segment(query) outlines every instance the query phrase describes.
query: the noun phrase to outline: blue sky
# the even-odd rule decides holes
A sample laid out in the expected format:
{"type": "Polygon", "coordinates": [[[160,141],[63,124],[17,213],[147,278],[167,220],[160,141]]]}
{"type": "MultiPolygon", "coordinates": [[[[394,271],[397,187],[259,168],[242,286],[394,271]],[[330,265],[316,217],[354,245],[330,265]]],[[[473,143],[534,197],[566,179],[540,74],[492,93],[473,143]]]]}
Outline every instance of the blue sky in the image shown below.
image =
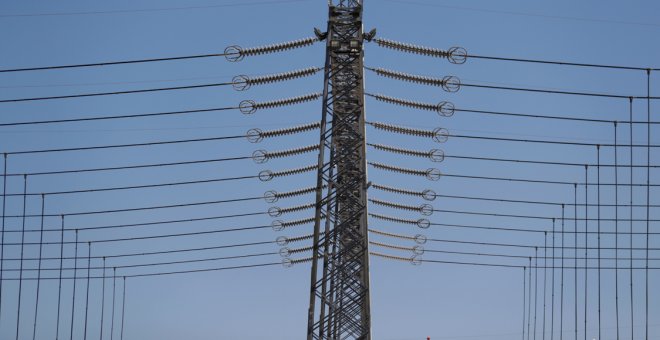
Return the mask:
{"type": "MultiPolygon", "coordinates": [[[[136,59],[222,52],[227,45],[258,46],[313,36],[313,27],[326,27],[327,1],[208,1],[18,2],[0,0],[0,69],[136,59]]],[[[657,19],[660,5],[652,1],[566,1],[540,2],[518,1],[374,0],[365,2],[364,29],[377,28],[379,37],[444,49],[460,45],[472,54],[660,68],[657,19]]],[[[305,333],[310,268],[304,264],[287,269],[280,266],[241,270],[127,279],[124,339],[300,339],[305,333]]],[[[371,264],[373,339],[507,339],[520,336],[523,316],[522,269],[473,267],[427,263],[418,266],[373,257],[371,264]]],[[[0,99],[63,95],[224,82],[239,74],[258,75],[324,65],[323,44],[231,63],[221,58],[91,68],[0,74],[0,99]]],[[[251,128],[278,129],[319,120],[320,101],[246,114],[230,111],[141,119],[0,128],[0,152],[241,135],[251,128]]],[[[365,65],[437,77],[453,75],[469,83],[645,96],[645,72],[470,60],[459,66],[443,60],[385,50],[372,43],[366,46],[365,65]]],[[[226,87],[89,98],[0,104],[0,122],[103,116],[235,106],[242,100],[268,101],[322,91],[322,74],[312,77],[238,92],[226,87]]],[[[459,108],[627,121],[628,100],[619,99],[511,92],[463,87],[457,94],[366,74],[366,91],[424,102],[451,101],[459,108]]],[[[251,144],[244,139],[138,148],[9,156],[8,173],[19,173],[249,156],[255,149],[280,150],[313,144],[319,136],[313,132],[251,144]]],[[[529,139],[568,140],[589,143],[613,143],[614,126],[606,124],[515,118],[458,112],[450,118],[367,99],[367,120],[422,128],[445,127],[453,134],[529,139]]],[[[263,183],[256,179],[152,189],[46,196],[45,213],[53,214],[210,201],[261,196],[267,190],[287,191],[315,185],[313,173],[263,183]]],[[[266,169],[276,171],[314,164],[315,155],[307,154],[259,165],[249,160],[136,170],[28,177],[28,193],[188,181],[251,175],[266,169]]],[[[559,162],[596,163],[596,148],[588,147],[451,139],[445,144],[367,129],[369,142],[421,150],[440,148],[448,155],[508,158],[559,162]]],[[[432,189],[440,194],[573,203],[573,186],[471,180],[445,176],[437,182],[369,169],[369,179],[375,183],[415,190],[432,189]]],[[[436,167],[446,174],[541,179],[583,183],[583,168],[447,159],[441,163],[369,149],[368,160],[412,168],[436,167]]],[[[92,243],[92,256],[270,241],[281,235],[294,236],[311,232],[309,225],[278,233],[269,229],[142,241],[92,243]]],[[[245,202],[134,212],[65,217],[66,229],[261,212],[271,206],[261,199],[245,202]]],[[[268,214],[218,220],[80,232],[81,241],[202,231],[271,224],[268,214]]],[[[439,227],[423,230],[371,219],[370,227],[406,235],[424,233],[428,238],[543,245],[543,235],[439,227]]],[[[431,204],[437,209],[561,217],[559,206],[527,205],[439,198],[431,204]]],[[[476,216],[437,212],[428,218],[431,222],[549,230],[552,220],[476,216]]],[[[274,252],[278,245],[266,245],[183,254],[107,260],[110,266],[274,252]]],[[[42,281],[37,339],[51,339],[55,333],[58,281],[42,281]]],[[[279,254],[254,258],[148,268],[118,269],[119,275],[278,262],[279,254]]],[[[8,280],[3,286],[0,338],[15,338],[17,282],[8,280]]],[[[614,339],[614,272],[603,270],[603,339],[614,339]]],[[[36,282],[24,281],[19,338],[31,339],[36,282]]],[[[90,339],[100,336],[101,280],[91,280],[88,329],[90,339]]],[[[426,249],[471,252],[497,252],[533,257],[533,250],[429,243],[426,249]]],[[[426,252],[423,259],[524,265],[525,261],[426,252]]],[[[635,338],[644,331],[643,272],[635,273],[635,338]]],[[[73,337],[83,339],[86,280],[78,280],[73,337]]],[[[597,339],[596,270],[589,272],[590,287],[587,336],[597,339]]],[[[63,282],[60,338],[68,338],[71,315],[71,281],[63,282]]],[[[651,289],[650,338],[660,336],[658,291],[651,289]]],[[[629,292],[621,287],[621,334],[630,334],[629,292]]],[[[413,205],[426,203],[419,199],[371,190],[370,197],[413,205]]],[[[104,338],[110,336],[111,280],[106,280],[104,338]]],[[[22,214],[22,197],[7,197],[6,215],[22,214]]],[[[371,212],[417,219],[420,215],[373,206],[371,212]]],[[[22,177],[9,177],[6,193],[22,193],[22,177]]],[[[635,144],[647,143],[646,126],[638,124],[633,131],[635,144]]],[[[634,101],[634,120],[646,120],[646,102],[634,101]]],[[[27,214],[40,213],[39,195],[27,198],[27,214]]],[[[282,207],[312,202],[312,195],[275,203],[282,207]]],[[[614,204],[614,188],[601,187],[601,201],[614,204]]],[[[636,204],[646,203],[646,190],[636,187],[632,197],[636,204]]],[[[614,163],[613,148],[601,149],[601,163],[614,163]]],[[[5,230],[20,230],[22,219],[7,218],[5,230]]],[[[618,125],[620,143],[629,143],[628,125],[618,125]]],[[[43,256],[59,256],[59,245],[45,245],[43,256]]],[[[634,164],[647,164],[645,148],[634,153],[634,164]]],[[[601,168],[601,182],[613,183],[614,171],[601,168]]],[[[60,217],[46,217],[45,228],[59,229],[60,217]]],[[[564,312],[564,329],[573,331],[573,313],[564,312]]],[[[619,187],[619,203],[628,204],[629,187],[619,187]]],[[[646,183],[646,172],[640,168],[633,173],[635,183],[646,183]]],[[[18,246],[6,246],[4,257],[20,257],[18,246]]],[[[573,310],[573,290],[566,288],[565,308],[573,310]]],[[[620,147],[617,161],[628,164],[629,149],[620,147]]],[[[311,210],[281,217],[285,219],[309,218],[311,210]]],[[[25,228],[39,228],[40,218],[27,218],[25,228]]],[[[38,256],[38,246],[25,246],[25,256],[38,256]]],[[[5,242],[20,242],[20,233],[5,234],[5,242]]],[[[628,286],[628,271],[620,271],[619,286],[628,286]]],[[[410,246],[406,241],[373,237],[382,242],[410,246]]],[[[46,233],[43,241],[58,242],[60,233],[46,233]]],[[[620,183],[630,180],[628,168],[618,172],[620,183]]],[[[406,252],[373,248],[384,253],[408,257],[406,252]]],[[[634,208],[634,219],[645,218],[645,208],[634,208]]],[[[602,218],[613,218],[614,208],[602,208],[602,218]]],[[[39,233],[27,233],[26,242],[38,242],[39,233]]],[[[43,261],[43,268],[58,268],[58,261],[43,261]]],[[[588,202],[597,202],[597,190],[591,187],[588,202]]],[[[654,127],[650,143],[659,145],[660,139],[654,127]]],[[[64,256],[74,256],[73,245],[67,244],[64,256]]],[[[634,222],[634,231],[643,231],[646,223],[634,222]]],[[[611,247],[615,239],[603,235],[603,243],[611,247]]],[[[589,169],[589,183],[596,180],[596,169],[589,169]]],[[[651,204],[658,204],[656,189],[651,190],[651,204]]],[[[630,218],[628,209],[619,209],[620,218],[630,218]]],[[[584,202],[584,187],[579,187],[578,203],[584,202]]],[[[660,277],[655,271],[649,278],[654,286],[660,277]]],[[[613,230],[615,224],[602,222],[603,230],[613,230]]],[[[629,222],[618,222],[623,232],[630,229],[629,222]]],[[[636,247],[644,244],[641,236],[632,239],[636,247]]],[[[651,246],[660,247],[660,240],[652,235],[651,246]]],[[[78,254],[87,255],[87,245],[82,243],[78,254]]],[[[75,234],[69,230],[64,237],[71,242],[75,234]]],[[[35,268],[36,261],[25,262],[25,268],[35,268]]],[[[651,74],[652,94],[658,79],[651,74]]],[[[656,208],[651,210],[651,219],[660,217],[656,208]]],[[[573,231],[573,221],[566,220],[566,228],[573,231]]],[[[659,172],[651,169],[652,183],[659,172]]],[[[17,260],[4,267],[17,268],[17,260]]],[[[542,308],[538,306],[539,332],[542,308]]],[[[628,235],[618,239],[628,245],[628,235]]],[[[596,231],[595,220],[587,228],[596,231]]],[[[587,212],[596,217],[596,207],[587,212]]]]}

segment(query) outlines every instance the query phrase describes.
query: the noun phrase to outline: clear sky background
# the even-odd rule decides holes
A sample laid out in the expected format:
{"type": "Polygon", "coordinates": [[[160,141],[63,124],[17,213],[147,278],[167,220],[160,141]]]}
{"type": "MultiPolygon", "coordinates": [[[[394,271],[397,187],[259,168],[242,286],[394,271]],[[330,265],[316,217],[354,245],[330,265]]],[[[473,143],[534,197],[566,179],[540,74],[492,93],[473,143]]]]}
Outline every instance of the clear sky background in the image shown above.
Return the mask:
{"type": "MultiPolygon", "coordinates": [[[[0,69],[218,53],[229,45],[258,46],[313,36],[313,27],[326,28],[327,1],[150,0],[101,2],[79,1],[0,1],[0,69]]],[[[444,49],[458,45],[477,55],[484,55],[660,68],[659,24],[660,4],[653,1],[531,1],[366,0],[364,16],[365,29],[377,28],[379,37],[444,49]]],[[[279,340],[303,338],[306,328],[310,265],[302,264],[286,269],[279,265],[250,269],[126,279],[124,339],[258,339],[279,340]]],[[[420,266],[372,257],[371,282],[373,337],[379,340],[452,339],[511,339],[521,337],[523,321],[523,269],[424,263],[420,266]]],[[[226,82],[237,74],[257,75],[283,72],[325,63],[323,43],[308,48],[246,59],[238,64],[219,58],[89,68],[0,74],[0,100],[226,82]]],[[[243,135],[249,128],[276,129],[319,121],[321,102],[313,102],[243,115],[234,110],[152,118],[0,128],[0,152],[243,135]]],[[[646,72],[472,60],[457,66],[444,60],[381,49],[374,43],[366,45],[365,65],[436,77],[455,75],[466,83],[646,96],[646,72]]],[[[322,74],[241,92],[225,87],[114,96],[0,104],[0,123],[158,112],[235,106],[242,100],[268,101],[322,91],[322,74]]],[[[457,94],[366,74],[366,91],[423,102],[452,101],[458,108],[627,121],[628,99],[620,99],[517,92],[463,87],[457,94]]],[[[256,148],[272,151],[314,144],[319,136],[311,132],[252,144],[243,139],[148,147],[8,156],[8,174],[250,156],[256,148]]],[[[613,144],[614,124],[495,116],[458,112],[450,118],[367,99],[367,120],[421,128],[446,127],[452,134],[613,144]]],[[[273,220],[266,214],[151,226],[79,231],[79,256],[86,256],[90,240],[92,257],[270,241],[278,237],[309,234],[311,224],[277,233],[269,229],[134,241],[96,243],[92,241],[268,225],[273,220]]],[[[268,190],[285,191],[316,185],[313,172],[263,183],[256,179],[159,188],[45,196],[46,215],[258,197],[268,190]]],[[[189,181],[255,175],[266,169],[276,171],[314,164],[314,153],[259,164],[246,160],[130,170],[27,177],[27,192],[32,193],[189,181]]],[[[596,164],[596,147],[505,142],[451,138],[442,146],[427,139],[391,134],[368,128],[368,142],[421,150],[440,148],[448,155],[596,164]]],[[[439,194],[574,203],[574,186],[465,179],[447,176],[435,182],[369,168],[369,179],[375,183],[414,190],[432,189],[439,194]]],[[[368,160],[417,169],[435,167],[448,174],[585,182],[583,167],[475,161],[450,158],[441,163],[369,149],[368,160]]],[[[155,210],[65,217],[65,229],[265,212],[271,206],[261,199],[241,202],[155,210]]],[[[428,238],[544,246],[543,234],[510,232],[434,226],[427,230],[371,219],[371,228],[407,235],[425,234],[428,238]]],[[[430,204],[439,209],[561,218],[562,207],[440,198],[430,204]]],[[[108,258],[107,267],[182,260],[277,252],[276,243],[254,246],[154,256],[108,258]]],[[[436,212],[428,219],[435,223],[550,230],[553,220],[481,216],[436,212]]],[[[117,276],[280,262],[279,254],[258,257],[188,264],[117,269],[117,276]]],[[[55,339],[58,280],[43,280],[41,286],[36,339],[55,339]]],[[[602,339],[615,339],[614,270],[602,270],[602,339]]],[[[0,339],[15,339],[18,281],[3,282],[0,339]]],[[[20,339],[32,339],[36,280],[23,281],[20,339]]],[[[87,329],[89,339],[100,338],[102,279],[91,280],[87,329]]],[[[534,256],[534,250],[428,242],[425,249],[534,256]]],[[[423,259],[525,266],[528,260],[426,252],[423,259]]],[[[621,339],[630,339],[629,271],[619,271],[621,339]]],[[[657,269],[650,274],[650,338],[660,338],[659,275],[657,269]]],[[[634,272],[635,339],[644,332],[644,271],[634,272]]],[[[78,280],[72,338],[84,339],[86,279],[78,280]]],[[[596,269],[589,272],[588,338],[598,338],[596,269]]],[[[59,338],[70,338],[72,280],[63,281],[59,338]]],[[[573,271],[565,271],[564,330],[572,336],[574,327],[573,271]]],[[[112,279],[105,280],[103,338],[111,337],[112,279]]],[[[20,242],[21,218],[6,218],[5,244],[20,242]]],[[[370,197],[411,205],[426,203],[419,199],[370,190],[370,197]]],[[[23,196],[6,198],[6,215],[22,215],[23,196]]],[[[119,338],[122,280],[117,280],[114,337],[119,338]]],[[[371,212],[414,219],[420,215],[372,205],[371,212]]],[[[9,176],[7,194],[23,193],[22,176],[9,176]]],[[[579,272],[579,335],[583,335],[583,272],[579,272]]],[[[602,222],[603,231],[630,231],[630,222],[602,222]]],[[[312,203],[313,194],[275,203],[281,207],[312,203]]],[[[546,331],[550,329],[551,270],[547,271],[546,331]]],[[[40,214],[41,197],[27,197],[26,213],[40,214]]],[[[615,204],[614,187],[600,187],[601,203],[615,204]]],[[[634,120],[646,120],[646,102],[634,100],[634,120]]],[[[634,126],[633,143],[647,143],[646,125],[634,126]]],[[[5,278],[17,278],[19,261],[5,261],[5,278]]],[[[559,331],[559,274],[556,270],[555,337],[559,331]]],[[[614,164],[613,148],[603,147],[600,154],[602,164],[614,164]]],[[[630,143],[629,125],[618,124],[619,143],[630,143]]],[[[635,204],[646,204],[646,189],[638,186],[632,193],[635,204]]],[[[616,175],[612,168],[601,168],[601,183],[613,183],[616,175]]],[[[59,243],[44,246],[43,257],[59,257],[59,243]]],[[[44,218],[45,229],[60,229],[60,216],[44,218]]],[[[619,204],[629,204],[629,186],[618,187],[619,204]]],[[[4,258],[19,258],[20,246],[5,246],[4,258]]],[[[374,240],[410,247],[413,242],[374,236],[374,240]]],[[[539,294],[536,327],[541,338],[543,304],[539,294]]],[[[629,164],[629,149],[618,147],[618,164],[629,164]]],[[[634,152],[634,164],[647,164],[646,148],[634,152]]],[[[312,210],[282,216],[283,221],[313,216],[312,210]]],[[[646,170],[641,168],[633,173],[635,183],[646,183],[646,170]]],[[[24,257],[38,257],[39,246],[25,246],[24,257]]],[[[409,252],[373,247],[375,251],[408,257],[409,252]]],[[[26,229],[39,229],[40,218],[26,218],[26,229]]],[[[629,183],[629,169],[618,170],[619,183],[629,183]]],[[[59,232],[46,232],[44,242],[59,242],[59,232]]],[[[614,247],[612,234],[601,236],[602,247],[614,247]]],[[[603,207],[601,218],[614,219],[615,208],[603,207]]],[[[597,187],[589,187],[588,203],[597,203],[597,187]]],[[[647,210],[635,207],[632,219],[645,219],[647,210]]],[[[39,233],[27,232],[25,242],[39,242],[39,233]]],[[[75,256],[73,243],[64,246],[64,257],[75,256]]],[[[60,261],[46,260],[42,268],[57,269],[60,261]]],[[[642,235],[633,238],[634,247],[642,247],[646,240],[642,235]]],[[[657,127],[652,129],[651,144],[660,144],[657,127]]],[[[659,95],[655,84],[660,78],[651,74],[652,95],[659,95]]],[[[628,207],[619,209],[619,219],[630,219],[628,207]]],[[[577,203],[585,203],[584,186],[579,186],[577,203]]],[[[646,230],[645,221],[633,223],[634,232],[646,230]]],[[[595,183],[598,169],[589,168],[589,183],[595,183]]],[[[656,188],[651,188],[651,204],[659,204],[656,188]]],[[[650,236],[651,247],[660,248],[660,237],[650,236]]],[[[38,262],[25,260],[24,269],[35,269],[38,262]]],[[[651,220],[660,218],[657,207],[650,209],[651,220]]],[[[620,235],[619,244],[629,245],[629,235],[620,235]]],[[[565,220],[565,230],[574,230],[574,220],[565,220]]],[[[658,170],[651,169],[651,183],[657,183],[658,170]]],[[[74,241],[74,231],[65,232],[65,241],[74,241]]],[[[597,231],[597,221],[589,221],[588,230],[597,231]]],[[[565,217],[573,218],[572,206],[566,206],[565,217]]],[[[42,277],[57,277],[57,271],[49,270],[42,277]]],[[[588,210],[589,218],[597,216],[596,206],[588,210]]],[[[566,246],[573,246],[571,234],[566,234],[566,246]]],[[[91,267],[102,266],[102,260],[94,258],[91,267]]],[[[588,243],[594,247],[598,237],[591,235],[588,243]]],[[[602,267],[612,267],[615,261],[602,261],[602,267]]],[[[34,278],[37,272],[25,271],[25,278],[34,278]]],[[[102,270],[91,270],[91,276],[102,276],[102,270]]],[[[73,260],[65,260],[64,268],[73,267],[73,260]]],[[[658,164],[656,150],[650,162],[658,164]]],[[[577,218],[585,218],[582,206],[577,218]]],[[[650,230],[660,231],[653,221],[650,230]]]]}

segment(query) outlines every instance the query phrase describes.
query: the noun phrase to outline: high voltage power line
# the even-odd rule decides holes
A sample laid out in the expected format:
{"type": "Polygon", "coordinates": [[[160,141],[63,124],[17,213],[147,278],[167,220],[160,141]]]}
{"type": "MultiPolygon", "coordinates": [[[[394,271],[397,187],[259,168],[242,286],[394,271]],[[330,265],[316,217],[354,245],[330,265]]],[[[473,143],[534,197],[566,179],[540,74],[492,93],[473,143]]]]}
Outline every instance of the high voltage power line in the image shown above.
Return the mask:
{"type": "MultiPolygon", "coordinates": [[[[523,304],[523,339],[541,329],[545,340],[546,326],[547,268],[552,270],[550,333],[554,335],[555,271],[561,269],[560,338],[564,332],[564,270],[575,270],[575,335],[578,329],[578,273],[584,274],[584,333],[587,337],[588,308],[598,308],[597,330],[601,333],[601,270],[615,271],[617,286],[619,270],[629,270],[632,290],[633,274],[644,272],[646,305],[645,315],[646,337],[649,323],[649,275],[649,261],[659,260],[648,255],[660,249],[650,244],[651,215],[650,190],[660,185],[651,182],[651,148],[651,125],[660,124],[650,118],[651,99],[650,80],[647,76],[647,95],[640,96],[461,83],[454,79],[416,76],[382,69],[366,69],[394,78],[442,87],[449,92],[461,86],[501,90],[628,99],[631,111],[628,121],[457,108],[448,102],[430,104],[363,92],[362,43],[373,41],[380,47],[445,59],[458,65],[470,59],[642,71],[658,70],[635,67],[471,55],[461,48],[445,50],[417,46],[374,37],[376,31],[362,32],[354,20],[362,15],[361,1],[344,1],[330,13],[347,26],[331,26],[328,32],[315,31],[315,36],[291,42],[254,48],[228,47],[225,53],[1,70],[6,73],[160,62],[223,56],[230,61],[307,46],[323,40],[328,44],[326,66],[257,77],[237,76],[231,82],[147,89],[0,100],[4,102],[75,98],[232,85],[238,91],[251,86],[294,79],[324,71],[325,91],[291,98],[262,102],[246,99],[236,106],[191,110],[0,123],[0,127],[72,123],[182,115],[207,112],[237,110],[246,115],[259,110],[323,99],[324,114],[320,122],[271,131],[252,129],[247,134],[146,142],[9,151],[4,152],[2,227],[0,273],[18,273],[18,278],[0,276],[0,284],[4,281],[27,281],[58,280],[60,293],[62,280],[71,281],[76,298],[75,282],[86,282],[84,336],[87,337],[90,280],[102,280],[104,296],[106,279],[113,279],[113,308],[111,329],[114,329],[114,282],[123,278],[120,334],[124,334],[125,278],[195,273],[313,263],[308,339],[325,338],[322,334],[364,339],[370,335],[368,264],[370,257],[416,264],[426,263],[501,268],[523,268],[523,304]],[[436,112],[447,118],[458,112],[498,116],[613,125],[614,143],[590,143],[566,140],[533,139],[454,134],[445,129],[426,130],[364,120],[364,95],[392,104],[436,112]],[[320,132],[322,143],[282,150],[256,150],[254,155],[57,170],[7,173],[7,165],[15,156],[131,148],[244,139],[250,142],[311,131],[320,132]],[[286,192],[267,191],[264,195],[212,200],[160,205],[53,213],[45,213],[45,200],[59,196],[148,189],[259,179],[264,182],[275,178],[317,171],[318,185],[286,192]],[[74,189],[53,189],[41,192],[27,190],[28,177],[105,172],[198,165],[252,159],[260,164],[275,158],[295,156],[319,152],[318,164],[241,176],[161,182],[74,189]],[[517,156],[503,158],[402,148],[398,146],[366,143],[363,127],[444,142],[448,139],[554,145],[570,150],[596,147],[597,162],[535,160],[517,156]],[[415,176],[436,180],[445,177],[451,179],[573,186],[574,202],[562,202],[550,199],[517,199],[504,192],[500,197],[460,194],[389,187],[366,181],[366,165],[398,175],[415,176]],[[583,181],[576,172],[571,180],[470,174],[460,171],[443,173],[436,169],[403,168],[395,164],[365,161],[366,146],[382,151],[439,162],[445,159],[475,161],[485,165],[504,163],[585,168],[583,181]],[[92,255],[92,245],[97,244],[209,235],[217,233],[272,229],[289,231],[293,227],[313,227],[315,233],[298,236],[281,236],[274,240],[165,250],[92,255]],[[69,217],[144,211],[258,201],[264,199],[267,203],[314,193],[317,199],[300,204],[226,215],[165,219],[156,221],[97,225],[69,222],[69,217]],[[367,216],[395,224],[408,224],[422,228],[435,227],[544,234],[544,242],[525,243],[433,238],[420,234],[412,236],[367,228],[367,216]],[[419,206],[366,198],[368,189],[432,200],[471,201],[562,207],[551,215],[535,213],[507,213],[500,210],[434,208],[427,203],[419,206]],[[433,223],[424,217],[417,219],[366,213],[367,204],[425,215],[433,213],[551,221],[552,225],[519,227],[457,223],[433,223]],[[279,252],[268,251],[191,259],[165,259],[144,263],[106,264],[106,259],[177,254],[275,244],[282,247],[279,252]],[[191,232],[188,223],[255,216],[273,217],[313,210],[315,216],[257,225],[207,228],[191,232]],[[158,231],[142,236],[84,238],[79,235],[82,231],[167,225],[181,223],[186,232],[166,233],[158,231]],[[144,272],[123,272],[131,268],[186,265],[213,261],[246,259],[280,254],[282,261],[209,268],[191,268],[144,272]],[[632,120],[632,102],[647,98],[648,120],[632,120]],[[340,267],[361,280],[341,283],[352,289],[341,292],[332,282],[346,278],[332,275],[340,267]],[[598,300],[587,300],[588,277],[594,270],[598,272],[598,300]],[[486,262],[457,259],[422,259],[424,252],[452,256],[474,256],[491,260],[486,262]],[[630,222],[630,245],[619,245],[619,222],[630,222]],[[647,143],[633,143],[633,125],[647,125],[647,143]],[[476,249],[423,249],[426,242],[471,246],[476,249]],[[484,251],[481,247],[503,247],[535,252],[531,255],[484,251]],[[7,179],[23,176],[23,193],[7,191],[7,179]],[[22,214],[9,213],[5,202],[12,197],[22,199],[22,214]],[[631,141],[622,144],[617,135],[617,124],[629,124],[631,141]],[[41,213],[27,213],[28,197],[41,196],[41,213]],[[601,187],[616,189],[615,204],[601,200],[601,187]],[[618,187],[630,188],[630,204],[619,204],[618,187]],[[601,147],[614,149],[614,163],[601,162],[601,147]],[[4,246],[21,246],[21,257],[4,257],[4,246]],[[633,163],[633,150],[646,149],[646,164],[633,163]],[[633,169],[646,169],[647,183],[633,182],[633,169]],[[646,188],[645,204],[633,201],[633,188],[646,188]],[[339,312],[323,296],[339,299],[350,308],[339,312]],[[61,228],[44,227],[45,217],[61,217],[61,228]],[[601,167],[615,169],[615,181],[601,179],[601,167]],[[60,245],[59,256],[42,254],[44,245],[60,245]],[[624,149],[630,151],[630,164],[619,164],[618,152],[624,149]],[[24,256],[22,250],[27,246],[39,246],[39,256],[24,256]],[[26,218],[41,218],[40,228],[26,227],[26,218]],[[630,182],[619,181],[618,169],[630,170],[630,182]],[[394,243],[368,240],[368,233],[398,241],[394,243]],[[601,208],[613,208],[617,215],[613,218],[601,217],[601,208]],[[20,261],[20,269],[1,267],[5,261],[20,261]],[[21,233],[21,242],[5,241],[5,235],[21,233]],[[633,245],[632,236],[645,236],[645,246],[633,245]],[[633,207],[647,208],[644,219],[633,214],[633,207]],[[645,231],[633,231],[633,222],[647,222],[645,231]],[[25,240],[26,233],[39,232],[39,242],[25,240]],[[60,233],[60,242],[43,238],[45,233],[60,233]],[[64,255],[64,245],[76,247],[74,256],[64,255]],[[19,230],[9,229],[6,219],[23,225],[19,230]],[[619,216],[619,207],[630,207],[630,216],[619,216]],[[564,244],[564,235],[574,234],[574,244],[564,244]],[[369,244],[386,249],[387,253],[369,251],[369,244]],[[58,261],[59,267],[42,266],[42,261],[58,261]],[[614,246],[600,238],[614,234],[614,246]],[[574,216],[565,216],[564,209],[573,205],[574,216]],[[577,189],[584,190],[584,202],[578,202],[577,189]],[[574,230],[565,230],[564,222],[574,221],[574,230]],[[288,242],[302,242],[299,248],[287,248],[288,242]],[[345,240],[359,240],[361,246],[344,244],[345,240]],[[22,266],[29,261],[37,261],[37,268],[22,266]],[[561,233],[561,245],[554,244],[556,235],[561,233]],[[75,242],[64,238],[75,231],[75,242]],[[633,256],[633,251],[645,251],[645,256],[633,256]],[[348,320],[347,327],[331,320],[348,320]],[[584,216],[578,216],[577,207],[584,208],[584,216]],[[63,260],[73,260],[73,265],[63,266],[63,260]],[[584,235],[584,243],[578,244],[578,234],[584,235]],[[619,251],[630,251],[626,257],[619,257],[619,251]],[[644,261],[645,266],[634,265],[633,261],[644,261]],[[536,318],[543,307],[541,324],[536,318]],[[589,166],[596,176],[589,179],[589,166]],[[106,275],[106,269],[111,267],[113,275],[106,275]],[[561,230],[554,229],[561,218],[561,230]],[[534,273],[534,290],[532,294],[532,269],[534,273]],[[620,267],[619,260],[630,262],[620,267]],[[585,226],[578,231],[578,221],[585,226]],[[599,212],[590,216],[593,207],[599,212]]],[[[75,302],[71,305],[70,336],[74,331],[75,302]]],[[[32,335],[36,334],[39,305],[37,297],[32,335]]],[[[618,288],[617,292],[617,336],[619,328],[618,288]]],[[[631,290],[630,301],[632,322],[634,299],[631,290]]],[[[60,296],[56,334],[60,326],[60,296]]],[[[22,312],[20,287],[18,315],[22,312]]]]}

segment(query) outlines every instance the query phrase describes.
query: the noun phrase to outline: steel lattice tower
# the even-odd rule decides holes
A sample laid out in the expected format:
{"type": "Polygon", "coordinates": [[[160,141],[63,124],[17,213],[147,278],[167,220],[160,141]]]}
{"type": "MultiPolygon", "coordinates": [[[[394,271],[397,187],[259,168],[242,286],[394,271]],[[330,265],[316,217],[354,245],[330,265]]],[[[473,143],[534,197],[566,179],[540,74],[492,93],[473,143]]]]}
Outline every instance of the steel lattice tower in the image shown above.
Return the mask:
{"type": "Polygon", "coordinates": [[[370,339],[369,257],[367,219],[367,180],[365,151],[365,125],[363,59],[363,41],[371,39],[374,33],[364,35],[362,24],[363,0],[358,0],[329,1],[329,19],[326,33],[316,32],[320,39],[326,38],[326,56],[317,190],[310,302],[308,321],[307,339],[370,339]]]}

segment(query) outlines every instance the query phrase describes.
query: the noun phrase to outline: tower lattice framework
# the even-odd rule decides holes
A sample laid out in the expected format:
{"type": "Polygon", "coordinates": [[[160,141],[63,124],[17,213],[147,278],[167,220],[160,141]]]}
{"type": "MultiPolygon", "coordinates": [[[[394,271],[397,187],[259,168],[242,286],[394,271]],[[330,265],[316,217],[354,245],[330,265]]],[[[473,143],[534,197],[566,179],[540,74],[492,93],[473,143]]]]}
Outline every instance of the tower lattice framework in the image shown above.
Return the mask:
{"type": "Polygon", "coordinates": [[[362,24],[363,0],[341,1],[330,2],[327,32],[320,35],[326,39],[326,56],[318,175],[314,245],[311,279],[311,290],[307,339],[370,339],[369,259],[367,217],[367,179],[365,149],[365,127],[363,53],[363,41],[373,38],[373,34],[364,34],[362,24]]]}

